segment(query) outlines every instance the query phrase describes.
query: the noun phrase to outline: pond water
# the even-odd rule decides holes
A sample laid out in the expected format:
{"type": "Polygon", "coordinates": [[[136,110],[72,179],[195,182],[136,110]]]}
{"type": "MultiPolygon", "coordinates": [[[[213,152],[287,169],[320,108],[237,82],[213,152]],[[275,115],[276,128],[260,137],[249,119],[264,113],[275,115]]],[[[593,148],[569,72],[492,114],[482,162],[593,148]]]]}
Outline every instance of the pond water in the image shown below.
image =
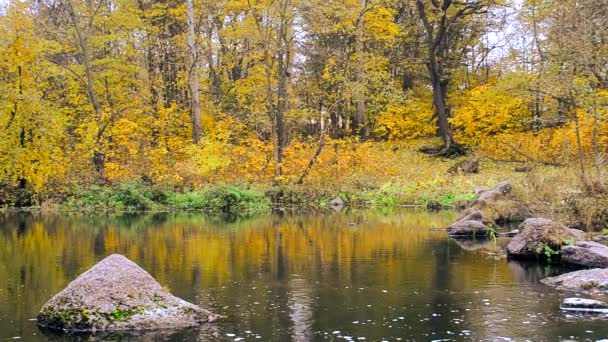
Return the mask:
{"type": "Polygon", "coordinates": [[[559,268],[520,263],[494,257],[491,252],[503,250],[504,240],[478,245],[448,239],[446,233],[431,228],[444,227],[454,219],[453,212],[430,213],[405,209],[383,213],[368,210],[318,215],[271,214],[232,222],[203,215],[172,214],[103,216],[10,214],[0,216],[0,340],[53,341],[100,340],[219,341],[306,341],[347,340],[387,341],[512,340],[552,341],[561,340],[595,340],[608,337],[608,320],[603,316],[569,316],[559,311],[559,302],[569,294],[556,291],[539,283],[540,278],[565,271],[559,268]],[[35,320],[39,308],[73,279],[112,252],[124,254],[148,271],[174,294],[225,316],[220,322],[197,330],[139,336],[85,337],[56,335],[38,330],[35,320]]]}

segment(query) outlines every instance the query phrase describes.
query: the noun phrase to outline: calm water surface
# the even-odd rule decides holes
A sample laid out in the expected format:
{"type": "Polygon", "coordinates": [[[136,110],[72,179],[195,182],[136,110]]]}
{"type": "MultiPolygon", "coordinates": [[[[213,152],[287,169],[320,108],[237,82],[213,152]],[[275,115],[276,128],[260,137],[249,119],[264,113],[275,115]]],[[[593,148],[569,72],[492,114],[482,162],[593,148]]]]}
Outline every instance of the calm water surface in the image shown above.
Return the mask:
{"type": "Polygon", "coordinates": [[[454,219],[453,213],[428,213],[423,211],[402,210],[385,214],[369,211],[302,216],[294,215],[270,215],[234,222],[198,215],[58,216],[0,215],[0,341],[19,338],[24,341],[75,341],[79,340],[146,341],[235,341],[308,341],[345,340],[390,341],[513,340],[520,341],[595,340],[608,337],[608,318],[601,316],[568,316],[558,310],[559,301],[569,294],[556,291],[539,283],[541,277],[561,273],[564,269],[496,260],[489,252],[503,249],[504,241],[482,245],[468,244],[448,239],[445,232],[430,229],[445,226],[454,219]],[[122,253],[139,264],[176,295],[226,316],[219,323],[197,330],[140,336],[82,337],[55,335],[39,331],[34,320],[40,307],[78,275],[111,253],[122,253]]]}

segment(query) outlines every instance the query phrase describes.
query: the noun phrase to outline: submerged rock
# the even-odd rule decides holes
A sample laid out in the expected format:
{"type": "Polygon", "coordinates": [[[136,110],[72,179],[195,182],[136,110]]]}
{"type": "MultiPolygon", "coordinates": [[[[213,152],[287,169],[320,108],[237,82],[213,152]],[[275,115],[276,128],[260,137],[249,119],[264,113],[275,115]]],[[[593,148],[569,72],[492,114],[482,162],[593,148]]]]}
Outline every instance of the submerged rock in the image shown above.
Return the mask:
{"type": "Polygon", "coordinates": [[[559,276],[542,279],[541,282],[547,285],[556,287],[556,288],[561,290],[584,291],[591,291],[595,290],[604,291],[608,291],[608,269],[603,269],[597,268],[595,269],[583,270],[567,273],[559,276]]]}
{"type": "Polygon", "coordinates": [[[462,249],[468,251],[483,251],[490,250],[494,249],[495,245],[491,241],[487,239],[461,239],[456,237],[451,239],[451,240],[462,249]]]}
{"type": "Polygon", "coordinates": [[[448,226],[448,235],[454,237],[481,237],[486,238],[493,230],[481,222],[473,220],[460,220],[448,226]]]}
{"type": "Polygon", "coordinates": [[[582,231],[568,228],[557,222],[542,218],[528,218],[519,226],[519,233],[515,235],[507,247],[507,254],[514,257],[533,258],[545,254],[546,252],[557,253],[561,250],[562,246],[584,240],[585,235],[582,231]]]}
{"type": "Polygon", "coordinates": [[[201,322],[212,322],[218,318],[212,313],[172,295],[165,289],[148,273],[133,262],[122,255],[115,254],[107,257],[79,276],[44,305],[37,317],[39,325],[44,328],[76,332],[97,332],[172,329],[198,326],[201,322]]]}
{"type": "Polygon", "coordinates": [[[561,260],[568,263],[586,267],[595,267],[604,268],[608,267],[608,247],[600,243],[589,241],[579,241],[574,244],[562,247],[561,252],[561,260]]]}
{"type": "Polygon", "coordinates": [[[586,312],[608,313],[608,304],[602,301],[597,300],[574,297],[565,299],[560,306],[560,309],[565,311],[586,312]]]}

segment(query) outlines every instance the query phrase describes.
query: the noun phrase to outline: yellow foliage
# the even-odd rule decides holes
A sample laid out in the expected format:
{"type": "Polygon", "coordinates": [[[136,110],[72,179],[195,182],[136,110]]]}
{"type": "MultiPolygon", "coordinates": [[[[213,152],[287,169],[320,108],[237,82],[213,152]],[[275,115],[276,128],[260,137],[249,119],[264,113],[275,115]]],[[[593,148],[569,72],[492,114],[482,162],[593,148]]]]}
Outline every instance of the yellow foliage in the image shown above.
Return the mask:
{"type": "Polygon", "coordinates": [[[374,131],[378,136],[390,139],[407,139],[427,137],[433,134],[436,131],[435,124],[432,119],[433,113],[432,105],[428,100],[424,99],[424,95],[429,96],[428,91],[426,95],[422,90],[418,90],[421,94],[416,96],[412,96],[404,105],[400,106],[389,104],[384,112],[379,113],[378,117],[375,123],[376,127],[374,131]]]}
{"type": "Polygon", "coordinates": [[[499,133],[507,133],[520,131],[524,126],[525,121],[530,118],[529,111],[523,99],[517,97],[511,92],[502,89],[496,85],[486,84],[472,89],[457,101],[461,104],[454,110],[454,114],[450,121],[454,128],[456,140],[463,143],[475,145],[480,143],[481,141],[499,133]]]}

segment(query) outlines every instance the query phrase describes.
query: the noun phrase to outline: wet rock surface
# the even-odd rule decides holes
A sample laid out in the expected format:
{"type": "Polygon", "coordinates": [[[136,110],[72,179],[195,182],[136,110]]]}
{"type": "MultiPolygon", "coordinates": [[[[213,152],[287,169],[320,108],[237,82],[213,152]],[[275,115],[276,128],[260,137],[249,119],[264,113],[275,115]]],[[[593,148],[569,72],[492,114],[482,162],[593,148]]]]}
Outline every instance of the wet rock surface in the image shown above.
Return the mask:
{"type": "Polygon", "coordinates": [[[604,269],[596,268],[597,269],[582,270],[568,273],[553,277],[542,279],[541,282],[547,285],[556,287],[556,288],[561,290],[582,291],[595,291],[608,292],[608,269],[604,269]]]}
{"type": "Polygon", "coordinates": [[[591,299],[581,298],[577,297],[565,298],[560,306],[560,309],[566,311],[585,312],[608,313],[608,304],[602,301],[591,299]]]}
{"type": "Polygon", "coordinates": [[[584,232],[574,229],[569,228],[557,222],[542,218],[528,218],[519,226],[519,233],[515,235],[507,247],[507,252],[511,257],[531,258],[535,258],[543,254],[548,250],[556,252],[560,251],[563,246],[584,240],[585,236],[584,232]]]}
{"type": "Polygon", "coordinates": [[[452,237],[485,237],[489,235],[492,230],[487,226],[481,222],[473,220],[460,220],[448,226],[448,235],[452,237]]]}
{"type": "Polygon", "coordinates": [[[608,267],[608,247],[599,243],[591,241],[579,241],[572,245],[568,245],[561,248],[561,260],[568,263],[585,267],[591,267],[604,268],[608,267]]]}
{"type": "Polygon", "coordinates": [[[206,310],[172,295],[165,289],[148,273],[133,262],[122,255],[115,254],[107,257],[79,276],[64,289],[48,301],[42,308],[37,318],[39,326],[43,328],[73,332],[109,332],[178,329],[197,326],[201,323],[215,321],[218,317],[206,310]]]}

